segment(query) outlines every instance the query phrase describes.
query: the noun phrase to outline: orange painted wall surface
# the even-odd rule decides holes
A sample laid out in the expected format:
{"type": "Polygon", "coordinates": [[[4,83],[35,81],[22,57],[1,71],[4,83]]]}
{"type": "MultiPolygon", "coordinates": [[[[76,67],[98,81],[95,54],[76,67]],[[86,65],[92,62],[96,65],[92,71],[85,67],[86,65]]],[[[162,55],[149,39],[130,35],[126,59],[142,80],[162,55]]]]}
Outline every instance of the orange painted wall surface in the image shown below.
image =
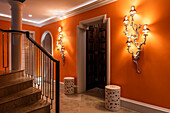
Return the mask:
{"type": "Polygon", "coordinates": [[[170,71],[169,67],[170,63],[170,20],[170,6],[169,8],[170,0],[119,0],[109,4],[77,15],[42,27],[40,30],[41,37],[43,33],[48,30],[52,33],[53,37],[54,57],[61,61],[60,66],[60,81],[63,81],[64,76],[72,76],[76,78],[77,50],[77,26],[80,21],[98,16],[105,14],[111,19],[111,84],[116,84],[121,86],[122,90],[121,96],[123,97],[155,105],[167,108],[170,108],[170,71]],[[123,22],[124,16],[129,14],[129,12],[131,5],[135,5],[137,10],[137,14],[134,19],[141,24],[149,24],[150,32],[144,50],[141,54],[139,63],[142,70],[141,74],[136,74],[136,66],[131,59],[131,55],[127,52],[126,47],[126,38],[123,32],[124,27],[123,22]],[[56,49],[56,44],[59,26],[63,26],[63,42],[65,47],[66,53],[65,64],[63,67],[60,53],[56,49]]]}
{"type": "MultiPolygon", "coordinates": [[[[35,41],[39,43],[40,45],[40,28],[38,27],[33,26],[29,25],[23,24],[22,29],[24,30],[35,31],[35,41]]],[[[2,33],[0,33],[0,71],[5,70],[3,67],[3,61],[2,50],[3,52],[2,47],[2,33]]],[[[7,21],[0,20],[0,29],[9,30],[7,29],[11,28],[11,22],[7,21]]],[[[6,57],[7,59],[6,54],[6,48],[5,50],[5,58],[4,56],[5,60],[6,61],[6,57]]],[[[6,33],[5,35],[5,40],[6,38],[6,33]]],[[[3,44],[5,44],[5,48],[6,47],[6,43],[3,44]]],[[[6,62],[5,62],[5,63],[6,66],[6,62]]],[[[6,42],[6,40],[4,41],[6,42]]]]}

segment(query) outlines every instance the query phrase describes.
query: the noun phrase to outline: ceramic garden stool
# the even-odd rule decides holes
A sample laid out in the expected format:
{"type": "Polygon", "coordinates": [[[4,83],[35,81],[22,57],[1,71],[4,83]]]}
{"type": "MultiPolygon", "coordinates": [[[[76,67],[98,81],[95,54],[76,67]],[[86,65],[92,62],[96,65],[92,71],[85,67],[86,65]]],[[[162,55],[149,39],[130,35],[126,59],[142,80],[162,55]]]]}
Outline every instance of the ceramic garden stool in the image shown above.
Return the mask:
{"type": "Polygon", "coordinates": [[[72,77],[64,77],[64,93],[67,94],[74,94],[74,78],[72,77]]]}
{"type": "Polygon", "coordinates": [[[116,85],[109,85],[105,86],[105,108],[112,111],[118,111],[120,108],[120,87],[116,85]]]}

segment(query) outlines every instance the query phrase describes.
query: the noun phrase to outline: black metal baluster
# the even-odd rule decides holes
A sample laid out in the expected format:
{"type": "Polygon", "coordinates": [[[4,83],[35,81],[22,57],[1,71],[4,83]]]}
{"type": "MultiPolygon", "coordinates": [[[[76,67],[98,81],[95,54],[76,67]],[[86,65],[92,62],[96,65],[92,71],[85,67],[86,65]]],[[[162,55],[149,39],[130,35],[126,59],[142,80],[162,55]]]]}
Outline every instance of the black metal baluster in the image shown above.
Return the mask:
{"type": "Polygon", "coordinates": [[[34,46],[31,42],[32,47],[31,45],[32,58],[32,75],[31,73],[32,76],[30,77],[34,79],[34,62],[33,55],[34,57],[33,50],[33,46],[34,46]]]}
{"type": "Polygon", "coordinates": [[[45,94],[44,90],[45,92],[44,87],[44,64],[45,66],[44,61],[44,53],[43,56],[43,61],[42,59],[43,65],[43,70],[42,68],[43,72],[42,79],[43,77],[42,82],[42,86],[43,92],[42,90],[43,94],[43,98],[45,94]]]}
{"type": "Polygon", "coordinates": [[[36,84],[38,87],[39,90],[39,50],[40,49],[36,48],[37,54],[37,73],[36,80],[37,78],[36,84]]]}
{"type": "Polygon", "coordinates": [[[3,41],[2,42],[3,46],[2,44],[3,48],[3,68],[5,68],[5,72],[6,71],[4,58],[4,32],[2,32],[2,39],[3,41]]]}
{"type": "Polygon", "coordinates": [[[51,75],[52,81],[52,92],[51,103],[52,103],[51,107],[52,109],[54,97],[54,62],[52,60],[52,77],[51,75]]]}
{"type": "Polygon", "coordinates": [[[29,41],[29,76],[31,79],[31,45],[29,41]]]}
{"type": "Polygon", "coordinates": [[[7,65],[9,71],[9,36],[7,32],[7,65]]]}
{"type": "Polygon", "coordinates": [[[42,78],[43,78],[43,74],[42,63],[42,50],[41,53],[41,68],[40,66],[41,69],[41,96],[43,100],[43,90],[42,83],[43,79],[42,78]]]}
{"type": "Polygon", "coordinates": [[[30,68],[29,60],[30,58],[30,49],[29,40],[28,42],[28,76],[29,78],[30,68]]]}
{"type": "Polygon", "coordinates": [[[49,58],[47,58],[47,67],[46,71],[47,69],[46,82],[46,92],[47,90],[46,95],[46,102],[48,102],[49,92],[49,58]]]}
{"type": "MultiPolygon", "coordinates": [[[[46,72],[47,74],[46,69],[46,55],[45,58],[45,72],[44,77],[44,81],[45,87],[44,85],[45,94],[45,98],[46,96],[46,75],[47,77],[46,72]]],[[[47,102],[47,97],[46,100],[47,102]]]]}
{"type": "Polygon", "coordinates": [[[40,60],[39,55],[40,52],[38,48],[37,49],[37,57],[38,57],[37,61],[38,67],[37,65],[38,71],[37,69],[38,73],[38,80],[37,78],[38,82],[37,80],[38,88],[39,90],[40,83],[39,85],[40,81],[40,71],[39,67],[40,65],[39,58],[40,60]]]}
{"type": "Polygon", "coordinates": [[[25,55],[25,76],[27,73],[27,47],[26,49],[27,46],[25,42],[27,42],[25,40],[25,36],[24,38],[24,43],[25,55]]]}
{"type": "Polygon", "coordinates": [[[59,113],[59,101],[60,103],[59,96],[59,89],[60,91],[59,85],[60,87],[59,82],[60,77],[59,74],[59,69],[60,71],[59,66],[59,61],[57,61],[56,64],[56,71],[55,69],[56,73],[56,78],[55,76],[56,80],[56,113],[59,113]]]}
{"type": "Polygon", "coordinates": [[[41,51],[39,49],[39,85],[41,88],[41,67],[40,69],[41,65],[41,51]]]}
{"type": "Polygon", "coordinates": [[[29,77],[29,41],[27,39],[27,77],[29,77]]]}
{"type": "Polygon", "coordinates": [[[24,43],[25,55],[25,76],[27,73],[27,53],[26,45],[25,41],[26,43],[25,38],[24,36],[24,43]]]}
{"type": "Polygon", "coordinates": [[[33,58],[32,63],[34,66],[32,66],[33,70],[33,84],[35,88],[36,86],[36,79],[35,68],[36,70],[35,66],[35,64],[34,60],[35,62],[34,58],[36,57],[35,52],[36,47],[34,47],[34,44],[32,50],[33,56],[32,54],[33,58]]]}
{"type": "MultiPolygon", "coordinates": [[[[49,68],[50,68],[49,71],[49,83],[50,81],[49,86],[49,90],[50,88],[49,94],[50,92],[49,97],[51,101],[51,60],[49,59],[50,60],[49,65],[50,65],[49,68]]],[[[52,102],[51,105],[52,106],[52,102]]],[[[52,108],[53,107],[51,107],[51,108],[52,108]]]]}

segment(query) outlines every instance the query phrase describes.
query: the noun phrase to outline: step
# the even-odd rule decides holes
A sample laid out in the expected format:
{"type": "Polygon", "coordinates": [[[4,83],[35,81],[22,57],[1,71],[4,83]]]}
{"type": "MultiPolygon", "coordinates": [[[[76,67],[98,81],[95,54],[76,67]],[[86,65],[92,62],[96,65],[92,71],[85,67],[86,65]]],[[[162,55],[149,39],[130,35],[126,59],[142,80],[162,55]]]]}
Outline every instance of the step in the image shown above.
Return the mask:
{"type": "Polygon", "coordinates": [[[0,83],[12,80],[22,77],[24,74],[24,70],[14,70],[12,71],[0,71],[0,83]]]}
{"type": "Polygon", "coordinates": [[[40,100],[41,96],[41,91],[38,89],[31,87],[29,88],[28,88],[19,92],[9,95],[5,97],[1,97],[0,100],[0,110],[2,113],[11,109],[14,109],[15,108],[24,106],[32,104],[39,100],[40,100]]]}
{"type": "Polygon", "coordinates": [[[50,104],[45,101],[40,99],[40,100],[33,104],[26,106],[17,108],[11,111],[8,112],[13,113],[50,113],[50,104]]]}
{"type": "Polygon", "coordinates": [[[18,92],[33,86],[33,79],[25,77],[23,77],[10,81],[0,83],[0,98],[4,96],[10,95],[10,94],[18,92]]]}

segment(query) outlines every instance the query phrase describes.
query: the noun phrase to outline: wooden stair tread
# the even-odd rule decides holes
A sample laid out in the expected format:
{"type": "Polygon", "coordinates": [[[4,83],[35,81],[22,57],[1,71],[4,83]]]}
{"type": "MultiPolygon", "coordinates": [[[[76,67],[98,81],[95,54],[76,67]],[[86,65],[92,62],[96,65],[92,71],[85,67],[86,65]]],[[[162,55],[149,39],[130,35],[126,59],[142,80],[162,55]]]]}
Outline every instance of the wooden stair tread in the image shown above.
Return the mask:
{"type": "Polygon", "coordinates": [[[19,84],[25,82],[34,80],[31,78],[26,77],[22,77],[11,81],[9,81],[0,83],[0,89],[3,88],[10,86],[19,84]]]}
{"type": "Polygon", "coordinates": [[[3,75],[5,75],[15,73],[25,71],[23,70],[10,70],[6,71],[0,71],[0,76],[3,75]]]}
{"type": "Polygon", "coordinates": [[[26,106],[17,108],[11,111],[10,113],[26,113],[40,109],[48,106],[50,107],[50,103],[49,103],[45,101],[40,99],[40,101],[39,99],[36,103],[26,106]]]}
{"type": "Polygon", "coordinates": [[[18,99],[22,97],[27,96],[32,94],[42,92],[40,90],[33,87],[29,87],[31,88],[28,88],[19,92],[13,94],[3,97],[0,98],[0,104],[1,104],[11,101],[18,99]]]}

